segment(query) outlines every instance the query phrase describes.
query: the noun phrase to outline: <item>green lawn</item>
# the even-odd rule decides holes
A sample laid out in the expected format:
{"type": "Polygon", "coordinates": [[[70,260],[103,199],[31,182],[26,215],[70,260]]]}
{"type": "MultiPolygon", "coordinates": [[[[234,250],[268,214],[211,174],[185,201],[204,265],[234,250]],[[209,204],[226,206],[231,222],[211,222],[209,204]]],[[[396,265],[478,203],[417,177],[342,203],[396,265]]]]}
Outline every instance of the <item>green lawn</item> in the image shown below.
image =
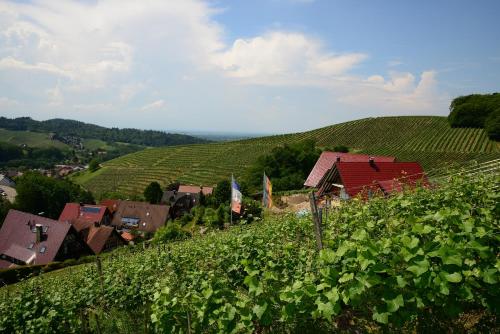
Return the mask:
{"type": "Polygon", "coordinates": [[[6,142],[11,144],[18,145],[25,144],[30,147],[46,148],[51,147],[55,147],[61,149],[69,149],[69,146],[57,140],[51,140],[48,133],[43,133],[27,131],[13,131],[4,129],[0,129],[0,141],[6,142]]]}

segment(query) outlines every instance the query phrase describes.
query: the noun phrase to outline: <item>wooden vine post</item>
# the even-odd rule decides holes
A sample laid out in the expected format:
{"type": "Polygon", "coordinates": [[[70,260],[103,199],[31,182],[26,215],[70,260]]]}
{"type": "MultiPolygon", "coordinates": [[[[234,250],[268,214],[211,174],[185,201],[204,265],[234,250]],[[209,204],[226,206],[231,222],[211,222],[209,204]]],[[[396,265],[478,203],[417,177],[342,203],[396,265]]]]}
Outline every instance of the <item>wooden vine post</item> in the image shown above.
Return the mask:
{"type": "Polygon", "coordinates": [[[322,250],[323,249],[322,238],[322,230],[321,211],[320,213],[317,207],[316,198],[314,193],[313,191],[310,195],[310,203],[313,221],[314,226],[314,230],[317,244],[318,251],[322,250]]]}

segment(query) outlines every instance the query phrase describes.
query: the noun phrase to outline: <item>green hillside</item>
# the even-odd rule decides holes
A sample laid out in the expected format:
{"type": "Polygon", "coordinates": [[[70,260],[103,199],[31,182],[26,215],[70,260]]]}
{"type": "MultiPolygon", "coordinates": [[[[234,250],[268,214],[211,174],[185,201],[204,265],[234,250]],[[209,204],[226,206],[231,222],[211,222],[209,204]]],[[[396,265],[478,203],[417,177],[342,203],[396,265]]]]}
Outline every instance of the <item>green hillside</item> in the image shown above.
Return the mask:
{"type": "Polygon", "coordinates": [[[176,179],[186,183],[212,185],[234,173],[235,176],[242,175],[257,157],[268,152],[278,145],[295,142],[306,139],[315,139],[320,147],[327,147],[337,145],[345,145],[362,153],[394,155],[400,160],[420,161],[426,171],[446,163],[461,163],[474,159],[483,160],[500,157],[500,143],[489,140],[482,129],[467,129],[451,128],[445,117],[411,116],[413,117],[392,117],[370,118],[343,123],[306,132],[219,143],[188,145],[148,149],[128,155],[106,162],[101,170],[92,175],[85,174],[74,179],[98,195],[107,191],[118,191],[129,195],[140,194],[151,181],[157,181],[164,185],[176,179]]]}
{"type": "Polygon", "coordinates": [[[0,128],[0,141],[9,143],[15,145],[19,145],[24,144],[30,147],[44,148],[55,147],[61,149],[69,149],[69,146],[57,140],[49,139],[49,133],[36,132],[28,131],[16,131],[8,130],[0,128]]]}

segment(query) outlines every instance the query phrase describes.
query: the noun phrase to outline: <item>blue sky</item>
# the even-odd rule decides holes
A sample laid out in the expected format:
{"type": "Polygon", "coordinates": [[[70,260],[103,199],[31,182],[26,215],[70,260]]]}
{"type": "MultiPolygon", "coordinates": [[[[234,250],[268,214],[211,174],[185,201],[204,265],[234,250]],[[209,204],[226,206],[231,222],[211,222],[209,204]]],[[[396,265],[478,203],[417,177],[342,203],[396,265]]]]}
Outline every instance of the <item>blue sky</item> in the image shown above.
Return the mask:
{"type": "Polygon", "coordinates": [[[280,133],[306,130],[359,118],[401,115],[447,115],[450,99],[461,94],[498,92],[500,84],[499,1],[465,1],[451,0],[429,1],[239,0],[128,1],[118,0],[72,2],[38,0],[20,2],[0,1],[0,114],[8,117],[29,116],[36,119],[69,118],[110,126],[185,131],[189,130],[258,133],[280,133]]]}

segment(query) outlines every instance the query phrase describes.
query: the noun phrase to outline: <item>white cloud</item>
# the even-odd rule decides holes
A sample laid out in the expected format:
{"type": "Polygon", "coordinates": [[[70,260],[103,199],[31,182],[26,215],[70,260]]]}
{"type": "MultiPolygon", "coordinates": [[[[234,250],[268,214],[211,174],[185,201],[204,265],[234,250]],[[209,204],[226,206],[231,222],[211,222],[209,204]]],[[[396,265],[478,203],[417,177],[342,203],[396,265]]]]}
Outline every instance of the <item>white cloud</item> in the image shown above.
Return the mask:
{"type": "Polygon", "coordinates": [[[361,53],[348,53],[342,54],[327,52],[320,41],[300,33],[272,32],[265,35],[247,39],[237,39],[233,44],[230,49],[225,52],[218,54],[214,57],[214,63],[224,70],[227,76],[242,79],[246,82],[269,85],[285,85],[304,84],[304,82],[314,83],[325,78],[341,75],[348,71],[368,57],[361,53]]]}
{"type": "Polygon", "coordinates": [[[3,109],[16,107],[20,105],[20,102],[16,100],[5,97],[0,97],[0,108],[3,109]]]}
{"type": "Polygon", "coordinates": [[[71,73],[60,68],[53,64],[45,63],[41,62],[33,64],[28,64],[21,60],[19,60],[9,56],[4,58],[0,59],[0,70],[5,69],[12,69],[30,71],[37,71],[44,72],[56,75],[61,76],[71,77],[71,73]]]}
{"type": "Polygon", "coordinates": [[[414,75],[410,73],[391,73],[387,79],[381,76],[374,76],[370,77],[366,80],[364,85],[359,85],[355,84],[350,87],[351,93],[347,93],[337,98],[341,102],[352,106],[372,108],[400,114],[432,114],[446,112],[446,107],[444,106],[448,101],[448,97],[439,93],[437,86],[436,71],[431,70],[422,72],[420,76],[420,80],[417,82],[414,75]]]}
{"type": "Polygon", "coordinates": [[[165,104],[164,100],[158,100],[143,106],[140,110],[142,111],[146,111],[157,110],[162,108],[166,105],[165,104]]]}
{"type": "MultiPolygon", "coordinates": [[[[226,42],[225,31],[215,20],[218,9],[212,7],[214,2],[194,0],[171,1],[157,0],[105,0],[88,2],[39,0],[31,2],[4,1],[0,1],[0,89],[8,99],[22,101],[43,115],[53,115],[52,108],[67,113],[64,117],[71,118],[71,111],[92,112],[102,111],[103,121],[110,111],[119,112],[122,117],[109,117],[109,123],[120,122],[122,126],[159,127],[166,118],[169,124],[185,124],[196,127],[210,126],[203,120],[210,111],[210,123],[219,126],[247,126],[253,120],[259,126],[258,114],[248,108],[259,95],[271,94],[274,105],[264,100],[259,107],[265,113],[269,110],[288,122],[282,126],[291,126],[293,116],[298,125],[304,112],[312,112],[309,105],[315,104],[317,110],[331,108],[326,104],[331,100],[340,101],[352,110],[371,105],[404,112],[416,112],[421,108],[434,111],[439,100],[435,71],[424,72],[419,79],[416,73],[378,71],[362,75],[352,73],[368,60],[368,55],[361,50],[348,51],[331,48],[319,38],[304,33],[279,30],[226,42]],[[144,114],[138,122],[135,111],[160,110],[166,106],[163,99],[167,96],[169,110],[159,122],[156,113],[144,114]],[[239,110],[244,121],[238,125],[234,114],[239,110]]],[[[310,118],[324,120],[324,113],[310,118]]],[[[282,0],[300,2],[312,2],[307,0],[282,0]]],[[[364,115],[374,115],[371,110],[364,115]]]]}
{"type": "Polygon", "coordinates": [[[22,4],[11,1],[0,3],[0,13],[2,33],[0,33],[0,54],[9,54],[0,61],[0,69],[9,68],[23,70],[42,71],[46,73],[70,78],[73,86],[87,88],[102,88],[113,74],[130,72],[136,63],[147,64],[147,60],[156,59],[189,58],[203,66],[210,53],[221,48],[220,35],[221,29],[210,18],[214,11],[205,3],[194,0],[188,0],[169,2],[159,0],[133,1],[109,0],[95,3],[40,1],[22,4]],[[136,59],[136,52],[141,54],[136,59]]]}
{"type": "Polygon", "coordinates": [[[49,89],[48,88],[46,92],[50,107],[51,106],[58,106],[62,105],[64,101],[64,97],[60,87],[59,83],[54,87],[49,89]]]}

